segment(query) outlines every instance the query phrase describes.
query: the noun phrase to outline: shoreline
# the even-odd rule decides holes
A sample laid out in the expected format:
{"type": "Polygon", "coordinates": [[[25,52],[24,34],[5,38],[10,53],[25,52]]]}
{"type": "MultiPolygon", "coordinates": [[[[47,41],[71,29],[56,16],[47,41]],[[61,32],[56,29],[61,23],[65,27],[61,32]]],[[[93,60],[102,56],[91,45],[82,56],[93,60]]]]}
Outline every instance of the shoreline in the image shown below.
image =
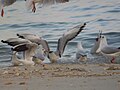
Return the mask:
{"type": "Polygon", "coordinates": [[[19,90],[48,90],[46,89],[55,90],[62,90],[60,89],[67,90],[74,90],[72,89],[79,90],[120,90],[120,64],[46,64],[44,68],[40,65],[35,66],[31,67],[20,66],[14,67],[0,68],[0,87],[2,87],[2,90],[17,90],[19,87],[19,90]]]}

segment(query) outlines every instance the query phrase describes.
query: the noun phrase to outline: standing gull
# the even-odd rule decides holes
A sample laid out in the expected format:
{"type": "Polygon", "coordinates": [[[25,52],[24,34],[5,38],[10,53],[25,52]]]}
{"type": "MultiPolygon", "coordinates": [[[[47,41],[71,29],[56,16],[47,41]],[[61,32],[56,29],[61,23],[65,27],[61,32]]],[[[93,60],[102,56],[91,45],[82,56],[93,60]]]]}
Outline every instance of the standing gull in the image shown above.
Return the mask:
{"type": "MultiPolygon", "coordinates": [[[[32,7],[32,12],[35,12],[36,10],[36,8],[35,3],[36,3],[48,6],[48,5],[58,3],[64,3],[70,1],[68,0],[24,0],[26,1],[26,5],[28,9],[31,9],[32,7]]],[[[7,6],[11,5],[17,1],[18,0],[0,0],[0,5],[1,15],[3,18],[4,14],[4,9],[2,9],[6,6],[7,6]]]]}
{"type": "Polygon", "coordinates": [[[94,44],[90,51],[91,54],[96,54],[100,52],[100,47],[99,49],[100,45],[100,43],[101,39],[100,41],[101,37],[102,31],[99,31],[99,32],[96,39],[94,44]]]}
{"type": "Polygon", "coordinates": [[[33,57],[35,54],[35,50],[37,49],[38,45],[34,43],[23,43],[25,44],[20,44],[13,47],[12,50],[16,53],[14,54],[12,59],[14,59],[11,61],[18,61],[22,63],[23,65],[32,66],[35,64],[32,59],[33,59],[33,57]],[[22,52],[20,51],[24,51],[24,58],[22,59],[18,59],[16,55],[17,52],[22,52]]]}
{"type": "Polygon", "coordinates": [[[35,14],[36,8],[35,3],[42,4],[44,6],[45,5],[49,5],[58,3],[62,3],[69,2],[69,0],[24,0],[26,1],[26,5],[28,9],[32,9],[32,13],[33,11],[35,14]]]}
{"type": "Polygon", "coordinates": [[[115,61],[115,56],[120,56],[120,47],[115,47],[108,45],[106,37],[103,35],[101,35],[101,39],[100,46],[101,53],[103,53],[105,55],[112,56],[111,64],[112,63],[116,62],[115,61]]]}
{"type": "Polygon", "coordinates": [[[84,61],[83,62],[87,60],[87,55],[84,48],[83,47],[81,42],[78,42],[77,46],[76,59],[80,61],[84,61]]]}
{"type": "Polygon", "coordinates": [[[45,48],[46,46],[45,51],[46,49],[47,48],[48,52],[47,50],[46,52],[49,59],[50,59],[51,63],[53,63],[57,62],[57,60],[61,57],[64,52],[66,46],[69,41],[73,39],[82,31],[86,24],[85,22],[84,24],[83,24],[76,26],[65,33],[64,32],[63,36],[58,39],[58,43],[56,51],[54,52],[49,49],[48,49],[48,48],[50,48],[49,47],[47,42],[44,43],[43,48],[44,46],[45,48]]]}

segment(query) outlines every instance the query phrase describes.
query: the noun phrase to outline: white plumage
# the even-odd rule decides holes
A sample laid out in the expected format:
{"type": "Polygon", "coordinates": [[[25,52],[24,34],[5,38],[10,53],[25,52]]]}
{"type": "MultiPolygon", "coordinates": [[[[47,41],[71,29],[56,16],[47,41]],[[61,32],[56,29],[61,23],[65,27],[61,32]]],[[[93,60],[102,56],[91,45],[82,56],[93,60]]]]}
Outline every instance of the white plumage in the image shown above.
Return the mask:
{"type": "Polygon", "coordinates": [[[115,59],[116,56],[120,56],[120,47],[115,47],[108,45],[107,41],[106,36],[102,35],[101,36],[100,49],[102,54],[109,56],[112,56],[113,57],[111,61],[111,63],[114,63],[115,59]]]}
{"type": "Polygon", "coordinates": [[[46,6],[58,3],[64,3],[70,1],[68,0],[26,0],[26,5],[28,10],[32,9],[32,12],[35,12],[36,10],[36,6],[35,5],[36,3],[41,4],[44,6],[46,6]]]}
{"type": "Polygon", "coordinates": [[[99,32],[96,39],[94,44],[90,51],[91,54],[96,54],[100,52],[100,47],[99,49],[100,45],[100,43],[101,39],[100,41],[101,37],[102,31],[99,31],[99,32]]]}
{"type": "Polygon", "coordinates": [[[78,42],[77,46],[76,59],[80,61],[86,61],[87,59],[87,55],[85,49],[83,47],[81,42],[78,42]]]}
{"type": "Polygon", "coordinates": [[[20,44],[13,47],[12,50],[18,52],[24,51],[24,58],[22,59],[18,59],[15,52],[14,56],[15,57],[11,59],[14,59],[11,61],[18,61],[22,63],[24,65],[31,66],[35,64],[33,61],[33,57],[35,54],[36,48],[37,50],[38,45],[34,43],[23,43],[25,44],[20,44]]]}

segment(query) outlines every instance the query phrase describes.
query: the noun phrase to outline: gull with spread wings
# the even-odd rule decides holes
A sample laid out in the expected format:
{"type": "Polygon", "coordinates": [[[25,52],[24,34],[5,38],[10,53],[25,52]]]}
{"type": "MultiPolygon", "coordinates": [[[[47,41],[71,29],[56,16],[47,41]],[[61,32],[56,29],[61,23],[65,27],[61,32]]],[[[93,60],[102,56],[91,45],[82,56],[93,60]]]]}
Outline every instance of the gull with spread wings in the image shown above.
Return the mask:
{"type": "Polygon", "coordinates": [[[76,26],[69,30],[65,33],[64,32],[63,36],[58,39],[58,41],[57,48],[55,52],[50,50],[47,42],[44,40],[45,42],[43,46],[43,47],[47,47],[44,49],[48,51],[46,51],[48,57],[52,63],[58,62],[56,61],[61,57],[64,52],[66,46],[68,42],[75,38],[83,29],[85,27],[86,23],[76,26]]]}

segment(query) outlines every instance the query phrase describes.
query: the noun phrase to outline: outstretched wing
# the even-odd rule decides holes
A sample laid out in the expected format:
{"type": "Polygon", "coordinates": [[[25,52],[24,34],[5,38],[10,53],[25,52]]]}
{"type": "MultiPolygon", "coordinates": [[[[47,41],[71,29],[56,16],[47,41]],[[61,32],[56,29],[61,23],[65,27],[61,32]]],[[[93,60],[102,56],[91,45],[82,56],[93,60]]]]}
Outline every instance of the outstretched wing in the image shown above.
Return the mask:
{"type": "Polygon", "coordinates": [[[13,51],[20,52],[28,50],[30,48],[26,45],[29,43],[23,43],[25,44],[20,44],[15,46],[11,48],[13,51]]]}
{"type": "Polygon", "coordinates": [[[41,39],[42,38],[37,35],[33,34],[28,34],[24,33],[26,34],[17,34],[18,37],[21,38],[29,40],[34,43],[40,44],[39,43],[41,39]]]}
{"type": "Polygon", "coordinates": [[[82,31],[86,24],[85,22],[84,24],[76,26],[68,31],[64,34],[63,35],[58,41],[58,46],[57,47],[56,54],[60,56],[60,58],[63,53],[65,48],[65,47],[68,42],[74,38],[82,31]]]}
{"type": "Polygon", "coordinates": [[[38,45],[34,43],[23,43],[25,44],[20,44],[13,47],[12,49],[13,51],[22,52],[23,51],[24,52],[24,56],[25,60],[30,60],[28,59],[35,55],[35,50],[37,49],[38,45]]]}
{"type": "Polygon", "coordinates": [[[5,43],[11,46],[15,46],[19,44],[26,43],[32,43],[28,40],[19,38],[10,38],[6,40],[1,40],[2,43],[5,43]]]}
{"type": "Polygon", "coordinates": [[[41,46],[42,45],[46,52],[49,52],[50,50],[48,43],[46,40],[41,39],[40,42],[41,46]]]}

